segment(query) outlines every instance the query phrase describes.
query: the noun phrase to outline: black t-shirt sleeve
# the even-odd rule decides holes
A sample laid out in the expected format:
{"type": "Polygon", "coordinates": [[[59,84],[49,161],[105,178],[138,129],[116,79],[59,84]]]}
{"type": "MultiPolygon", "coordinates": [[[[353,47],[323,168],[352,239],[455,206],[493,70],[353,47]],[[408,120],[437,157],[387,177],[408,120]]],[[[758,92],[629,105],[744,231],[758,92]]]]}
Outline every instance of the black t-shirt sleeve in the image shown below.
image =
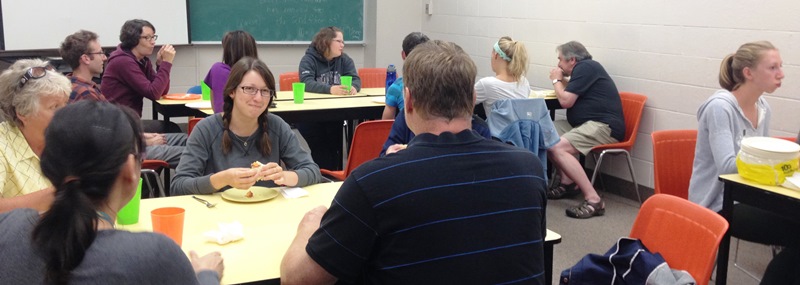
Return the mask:
{"type": "Polygon", "coordinates": [[[323,217],[319,228],[309,240],[306,250],[309,256],[313,259],[329,273],[341,280],[350,283],[355,282],[363,273],[364,266],[367,261],[378,236],[375,226],[375,220],[372,205],[356,181],[350,176],[343,184],[334,199],[329,209],[323,217]]]}
{"type": "Polygon", "coordinates": [[[567,91],[575,94],[579,96],[585,95],[594,84],[600,77],[600,73],[594,70],[590,64],[581,64],[580,62],[574,67],[569,83],[565,89],[567,91]]]}

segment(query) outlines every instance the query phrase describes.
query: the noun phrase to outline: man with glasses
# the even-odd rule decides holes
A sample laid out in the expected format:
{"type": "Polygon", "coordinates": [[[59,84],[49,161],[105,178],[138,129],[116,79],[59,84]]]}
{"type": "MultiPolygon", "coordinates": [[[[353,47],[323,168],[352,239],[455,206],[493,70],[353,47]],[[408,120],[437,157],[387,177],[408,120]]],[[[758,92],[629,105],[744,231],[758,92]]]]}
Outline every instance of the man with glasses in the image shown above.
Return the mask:
{"type": "MultiPolygon", "coordinates": [[[[121,29],[120,36],[121,42],[115,51],[111,53],[102,79],[101,90],[110,102],[128,106],[138,113],[141,118],[143,99],[158,100],[169,91],[169,82],[172,63],[175,56],[175,49],[169,44],[163,45],[156,55],[156,68],[155,70],[149,57],[153,54],[158,36],[156,35],[154,26],[146,20],[136,19],[125,22],[121,29]]],[[[146,121],[144,125],[146,131],[160,131],[146,121]]],[[[170,132],[180,131],[174,129],[170,132]]]]}
{"type": "MultiPolygon", "coordinates": [[[[66,76],[72,81],[72,91],[69,98],[70,103],[83,100],[108,101],[92,78],[100,76],[103,71],[103,66],[107,58],[99,43],[97,34],[91,31],[81,30],[71,35],[67,36],[61,45],[60,52],[62,57],[74,71],[66,76]]],[[[184,148],[187,136],[183,134],[172,134],[144,133],[147,144],[145,159],[165,160],[173,168],[177,167],[184,148]]]]}

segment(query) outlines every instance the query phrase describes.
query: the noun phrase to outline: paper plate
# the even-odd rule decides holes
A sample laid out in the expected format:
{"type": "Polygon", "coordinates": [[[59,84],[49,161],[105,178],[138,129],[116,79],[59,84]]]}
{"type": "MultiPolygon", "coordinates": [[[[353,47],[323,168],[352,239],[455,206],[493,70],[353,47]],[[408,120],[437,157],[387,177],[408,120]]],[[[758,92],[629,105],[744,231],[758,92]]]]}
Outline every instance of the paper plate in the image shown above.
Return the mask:
{"type": "Polygon", "coordinates": [[[277,189],[269,188],[268,187],[254,186],[247,190],[235,189],[229,189],[225,191],[221,195],[223,199],[230,201],[247,203],[254,202],[259,202],[269,200],[274,198],[278,196],[279,192],[277,189]],[[252,191],[253,196],[249,198],[246,195],[248,191],[252,191]]]}
{"type": "Polygon", "coordinates": [[[372,101],[373,103],[384,104],[385,104],[385,97],[375,97],[377,98],[373,98],[372,101]]]}
{"type": "Polygon", "coordinates": [[[201,98],[201,94],[193,94],[185,93],[187,94],[180,93],[177,93],[173,94],[168,94],[163,96],[164,99],[175,100],[196,100],[201,98]]]}
{"type": "Polygon", "coordinates": [[[185,105],[190,108],[197,109],[211,109],[212,107],[211,102],[209,101],[203,101],[199,102],[195,102],[187,103],[185,105]]]}

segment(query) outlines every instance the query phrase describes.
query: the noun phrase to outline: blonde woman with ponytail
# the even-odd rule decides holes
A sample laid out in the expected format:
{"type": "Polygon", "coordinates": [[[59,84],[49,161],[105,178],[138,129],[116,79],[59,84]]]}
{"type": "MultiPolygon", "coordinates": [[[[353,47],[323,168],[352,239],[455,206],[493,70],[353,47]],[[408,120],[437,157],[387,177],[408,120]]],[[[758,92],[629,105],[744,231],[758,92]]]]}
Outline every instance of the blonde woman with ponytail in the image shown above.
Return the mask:
{"type": "Polygon", "coordinates": [[[491,54],[491,66],[496,75],[493,77],[486,77],[481,79],[475,84],[475,88],[477,96],[476,100],[476,104],[483,103],[484,110],[487,115],[491,112],[491,108],[495,101],[503,99],[524,99],[529,97],[531,91],[529,82],[526,77],[528,64],[528,56],[524,43],[513,40],[507,36],[503,36],[494,45],[491,54]]]}
{"type": "MultiPolygon", "coordinates": [[[[744,43],[736,52],[725,57],[720,65],[719,82],[722,88],[714,93],[698,110],[698,134],[692,175],[689,188],[689,200],[717,212],[722,210],[723,185],[718,179],[718,175],[738,172],[735,162],[742,138],[753,136],[767,136],[771,117],[770,106],[762,95],[766,93],[772,93],[780,87],[784,77],[780,53],[772,44],[766,41],[744,43]]],[[[760,284],[798,284],[798,251],[800,243],[800,224],[795,220],[744,204],[736,204],[733,208],[733,218],[736,222],[731,224],[731,234],[735,237],[758,243],[785,246],[784,250],[771,261],[760,284]]]]}

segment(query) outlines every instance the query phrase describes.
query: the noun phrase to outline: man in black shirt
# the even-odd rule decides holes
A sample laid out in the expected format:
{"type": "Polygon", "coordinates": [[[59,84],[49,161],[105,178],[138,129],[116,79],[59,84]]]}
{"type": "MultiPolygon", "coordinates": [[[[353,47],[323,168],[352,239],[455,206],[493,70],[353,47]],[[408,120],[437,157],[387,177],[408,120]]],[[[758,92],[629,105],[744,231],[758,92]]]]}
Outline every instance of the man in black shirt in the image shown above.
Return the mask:
{"type": "Polygon", "coordinates": [[[308,213],[300,224],[296,237],[281,263],[281,284],[332,284],[336,281],[361,284],[544,284],[543,249],[546,228],[545,223],[546,188],[542,166],[536,155],[527,150],[484,138],[471,129],[475,79],[477,74],[475,64],[463,50],[454,44],[438,41],[430,41],[416,47],[404,63],[405,84],[404,101],[407,126],[416,134],[405,149],[363,164],[348,176],[328,210],[321,206],[308,213]]]}
{"type": "Polygon", "coordinates": [[[579,153],[586,155],[596,145],[615,143],[624,139],[625,129],[624,121],[619,93],[613,81],[603,67],[596,61],[592,60],[592,57],[581,43],[572,41],[557,47],[559,63],[557,68],[551,70],[550,76],[560,104],[567,109],[567,119],[554,122],[561,136],[561,141],[548,150],[548,156],[558,169],[557,175],[547,193],[549,199],[557,199],[578,193],[577,188],[583,193],[585,201],[575,207],[565,210],[568,216],[576,218],[588,218],[605,214],[604,203],[593,187],[582,166],[575,156],[579,153]],[[569,76],[569,85],[564,77],[569,76]]]}

